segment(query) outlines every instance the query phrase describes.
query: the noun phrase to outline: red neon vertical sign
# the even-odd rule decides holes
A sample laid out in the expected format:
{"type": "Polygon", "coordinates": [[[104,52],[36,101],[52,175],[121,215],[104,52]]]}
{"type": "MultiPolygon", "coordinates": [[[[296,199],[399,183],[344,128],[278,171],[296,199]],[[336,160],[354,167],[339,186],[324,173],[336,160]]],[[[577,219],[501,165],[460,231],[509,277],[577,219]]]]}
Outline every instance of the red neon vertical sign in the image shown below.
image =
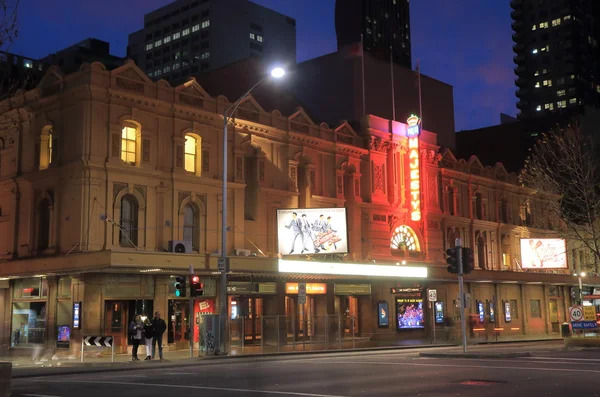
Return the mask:
{"type": "Polygon", "coordinates": [[[420,170],[419,140],[420,128],[420,119],[415,115],[411,115],[407,121],[408,126],[407,130],[408,144],[409,168],[409,179],[410,205],[411,221],[421,221],[421,207],[420,170]]]}

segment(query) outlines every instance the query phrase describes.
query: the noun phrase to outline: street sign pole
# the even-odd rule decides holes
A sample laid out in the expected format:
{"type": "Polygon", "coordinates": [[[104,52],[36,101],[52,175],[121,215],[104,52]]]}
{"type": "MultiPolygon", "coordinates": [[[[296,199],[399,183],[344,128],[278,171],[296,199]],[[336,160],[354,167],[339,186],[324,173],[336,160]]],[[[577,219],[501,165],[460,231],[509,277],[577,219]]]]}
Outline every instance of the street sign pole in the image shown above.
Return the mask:
{"type": "Polygon", "coordinates": [[[431,302],[432,321],[433,335],[433,339],[432,344],[435,344],[436,342],[436,332],[435,313],[435,302],[431,302]]]}
{"type": "Polygon", "coordinates": [[[189,303],[189,312],[188,316],[189,320],[189,340],[190,344],[189,348],[190,354],[190,358],[194,357],[193,356],[193,348],[194,342],[193,333],[195,320],[194,313],[194,300],[191,294],[192,277],[194,272],[193,264],[189,264],[189,273],[190,275],[188,285],[190,286],[189,303]]]}
{"type": "Polygon", "coordinates": [[[435,344],[436,338],[435,305],[437,301],[437,290],[433,289],[429,289],[427,292],[429,304],[429,307],[431,311],[432,315],[432,344],[435,344]]]}
{"type": "Polygon", "coordinates": [[[466,353],[467,351],[467,344],[466,329],[465,314],[464,312],[465,308],[465,298],[464,291],[463,272],[461,240],[459,237],[455,241],[455,245],[457,249],[457,253],[458,271],[459,290],[460,302],[460,314],[461,328],[462,338],[463,352],[466,353]]]}

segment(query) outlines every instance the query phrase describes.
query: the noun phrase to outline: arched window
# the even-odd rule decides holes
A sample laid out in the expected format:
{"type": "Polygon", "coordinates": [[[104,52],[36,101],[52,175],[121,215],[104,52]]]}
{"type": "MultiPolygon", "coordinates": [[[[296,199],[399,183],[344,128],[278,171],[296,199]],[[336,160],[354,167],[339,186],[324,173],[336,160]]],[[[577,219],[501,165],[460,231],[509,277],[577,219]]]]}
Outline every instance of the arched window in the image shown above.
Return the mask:
{"type": "Polygon", "coordinates": [[[189,172],[196,173],[197,167],[196,161],[197,153],[197,149],[196,145],[197,143],[197,139],[189,135],[185,135],[185,160],[184,164],[185,166],[185,170],[189,172]]]}
{"type": "Polygon", "coordinates": [[[183,240],[192,242],[192,250],[199,251],[198,247],[199,243],[199,231],[198,212],[195,207],[191,204],[187,204],[184,209],[184,223],[183,240]]]}
{"type": "Polygon", "coordinates": [[[414,231],[408,226],[403,225],[396,227],[392,236],[390,245],[393,253],[402,255],[409,254],[415,254],[420,252],[420,246],[419,241],[414,231]]]}
{"type": "Polygon", "coordinates": [[[476,193],[475,208],[475,215],[477,219],[482,220],[483,218],[483,205],[482,194],[480,193],[476,193]]]}
{"type": "Polygon", "coordinates": [[[479,233],[476,244],[477,244],[477,256],[478,264],[479,268],[484,269],[486,268],[487,262],[487,258],[486,251],[487,245],[485,239],[485,233],[479,233]]]}
{"type": "Polygon", "coordinates": [[[138,215],[138,204],[136,198],[132,195],[129,194],[124,196],[121,200],[120,229],[119,241],[121,246],[137,246],[138,215]]]}
{"type": "Polygon", "coordinates": [[[135,165],[136,163],[136,140],[137,132],[135,128],[127,126],[122,128],[121,145],[121,157],[122,161],[128,164],[135,165]]]}
{"type": "Polygon", "coordinates": [[[49,199],[45,198],[40,202],[38,210],[39,219],[38,222],[38,232],[37,247],[40,252],[49,248],[50,236],[50,220],[51,204],[49,199]]]}

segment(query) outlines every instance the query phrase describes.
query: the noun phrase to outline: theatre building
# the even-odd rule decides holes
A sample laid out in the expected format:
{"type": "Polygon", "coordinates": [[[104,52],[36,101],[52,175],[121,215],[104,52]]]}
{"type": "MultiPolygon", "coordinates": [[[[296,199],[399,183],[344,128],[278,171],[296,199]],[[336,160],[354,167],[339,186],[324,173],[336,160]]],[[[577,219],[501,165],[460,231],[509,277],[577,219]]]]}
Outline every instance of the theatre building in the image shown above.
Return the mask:
{"type": "MultiPolygon", "coordinates": [[[[227,250],[230,267],[227,308],[231,338],[242,338],[248,344],[261,343],[268,320],[281,323],[279,342],[313,341],[325,332],[368,341],[395,341],[429,338],[434,324],[447,331],[456,320],[459,308],[456,276],[447,273],[444,253],[458,237],[474,251],[475,270],[467,277],[467,314],[474,314],[473,337],[478,338],[491,328],[507,339],[557,334],[571,300],[571,288],[579,281],[571,275],[580,265],[579,253],[548,255],[550,242],[536,238],[554,236],[554,221],[542,204],[499,164],[492,168],[482,166],[477,159],[459,160],[436,146],[436,133],[420,129],[419,118],[406,113],[404,123],[366,115],[359,126],[318,124],[299,106],[283,115],[281,110],[265,108],[251,96],[246,98],[229,124],[227,250]],[[427,305],[427,289],[437,290],[435,310],[427,305]],[[299,290],[306,284],[306,304],[299,304],[299,290]],[[540,246],[547,248],[539,261],[533,259],[540,246]]],[[[53,66],[37,87],[0,103],[0,346],[15,355],[39,344],[77,352],[83,335],[114,335],[118,352],[127,350],[127,326],[135,314],[148,315],[159,310],[169,325],[163,341],[173,350],[188,347],[188,321],[219,311],[217,262],[221,240],[222,113],[235,99],[207,92],[193,80],[174,88],[164,81],[153,82],[131,62],[111,71],[99,63],[83,66],[80,71],[66,76],[53,66]],[[188,297],[177,297],[174,277],[187,274],[191,264],[204,283],[204,294],[188,312],[188,297]]],[[[586,289],[599,282],[594,276],[584,280],[586,289]]],[[[456,338],[456,331],[448,331],[447,338],[456,338]]]]}

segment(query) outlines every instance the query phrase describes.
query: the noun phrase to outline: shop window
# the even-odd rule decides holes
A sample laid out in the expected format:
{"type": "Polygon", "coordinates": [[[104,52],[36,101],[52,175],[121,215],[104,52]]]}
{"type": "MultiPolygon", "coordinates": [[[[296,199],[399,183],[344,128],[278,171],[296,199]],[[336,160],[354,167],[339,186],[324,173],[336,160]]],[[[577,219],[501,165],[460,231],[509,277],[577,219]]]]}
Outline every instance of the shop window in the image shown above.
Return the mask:
{"type": "Polygon", "coordinates": [[[138,204],[136,198],[132,195],[129,194],[124,196],[121,200],[120,229],[120,236],[119,240],[121,246],[137,246],[138,216],[138,204]]]}
{"type": "Polygon", "coordinates": [[[39,251],[43,251],[49,248],[50,236],[50,226],[51,204],[49,198],[44,198],[40,203],[38,209],[38,223],[37,244],[37,248],[39,251]]]}
{"type": "Polygon", "coordinates": [[[11,347],[18,347],[42,344],[46,344],[46,302],[14,302],[12,310],[11,347]]]}
{"type": "Polygon", "coordinates": [[[530,300],[530,310],[531,318],[542,318],[541,309],[541,304],[540,300],[530,300]]]}
{"type": "Polygon", "coordinates": [[[184,241],[192,241],[192,248],[194,251],[198,251],[199,237],[199,228],[198,215],[199,211],[191,204],[187,204],[184,209],[184,233],[183,235],[184,241]]]}
{"type": "Polygon", "coordinates": [[[13,299],[32,299],[43,298],[47,296],[48,287],[47,283],[47,279],[43,278],[32,278],[28,279],[20,279],[14,281],[13,294],[13,299]]]}

